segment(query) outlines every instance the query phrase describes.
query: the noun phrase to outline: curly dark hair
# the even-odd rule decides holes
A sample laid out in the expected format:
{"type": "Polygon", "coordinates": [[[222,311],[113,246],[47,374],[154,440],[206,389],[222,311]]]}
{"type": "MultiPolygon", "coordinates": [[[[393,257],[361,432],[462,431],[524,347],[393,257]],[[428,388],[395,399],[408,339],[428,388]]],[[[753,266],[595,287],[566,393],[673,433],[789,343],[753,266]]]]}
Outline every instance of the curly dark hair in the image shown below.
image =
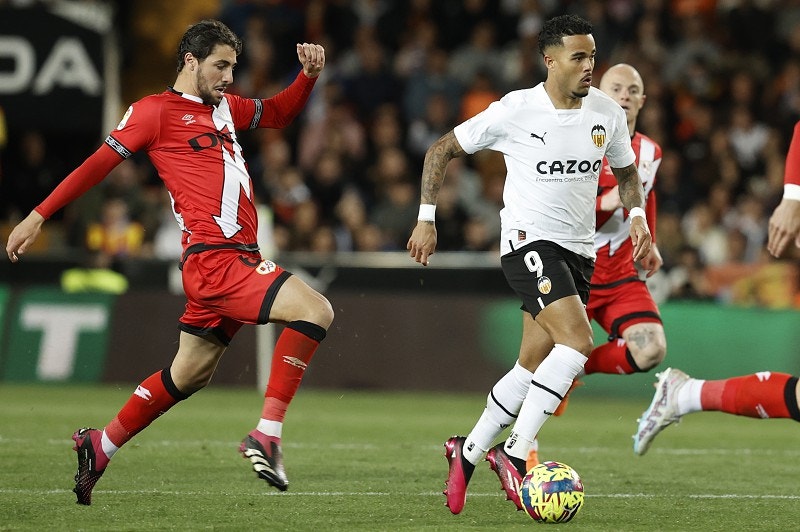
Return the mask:
{"type": "Polygon", "coordinates": [[[231,29],[218,20],[207,19],[190,26],[181,39],[177,52],[177,72],[183,70],[185,54],[188,52],[201,61],[210,55],[216,45],[220,44],[229,46],[234,49],[237,56],[242,52],[242,42],[231,29]]]}
{"type": "Polygon", "coordinates": [[[592,33],[593,27],[589,22],[578,16],[569,14],[555,17],[550,19],[545,22],[539,35],[538,47],[541,54],[544,56],[545,49],[551,46],[563,46],[562,37],[576,35],[588,35],[592,33]]]}

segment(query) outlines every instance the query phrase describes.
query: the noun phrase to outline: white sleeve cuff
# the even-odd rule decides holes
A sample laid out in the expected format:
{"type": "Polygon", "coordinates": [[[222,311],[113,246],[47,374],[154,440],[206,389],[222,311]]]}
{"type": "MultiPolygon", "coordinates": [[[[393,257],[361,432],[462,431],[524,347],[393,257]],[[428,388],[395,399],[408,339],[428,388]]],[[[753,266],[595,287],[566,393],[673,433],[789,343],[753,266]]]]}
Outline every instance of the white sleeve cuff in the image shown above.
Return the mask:
{"type": "Polygon", "coordinates": [[[644,219],[646,222],[646,215],[644,209],[643,209],[639,207],[635,207],[629,210],[629,218],[632,222],[633,217],[640,217],[644,219]]]}
{"type": "Polygon", "coordinates": [[[800,185],[792,184],[784,184],[784,190],[783,199],[795,200],[800,201],[800,185]]]}
{"type": "Polygon", "coordinates": [[[422,221],[426,221],[435,222],[435,213],[436,205],[432,204],[421,204],[419,211],[418,220],[422,221]]]}

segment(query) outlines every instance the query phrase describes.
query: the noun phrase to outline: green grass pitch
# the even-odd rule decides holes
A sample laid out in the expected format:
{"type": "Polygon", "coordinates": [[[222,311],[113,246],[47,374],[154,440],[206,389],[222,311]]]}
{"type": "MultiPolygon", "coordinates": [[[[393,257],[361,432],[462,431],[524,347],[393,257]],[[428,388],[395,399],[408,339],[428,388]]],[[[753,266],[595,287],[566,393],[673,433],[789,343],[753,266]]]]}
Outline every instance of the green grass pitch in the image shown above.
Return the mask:
{"type": "Polygon", "coordinates": [[[208,388],[176,407],[121,450],[97,486],[91,507],[77,506],[71,487],[76,464],[70,434],[82,425],[103,426],[117,411],[136,386],[1,385],[0,390],[0,530],[226,530],[347,530],[389,531],[400,530],[519,530],[555,526],[570,530],[646,531],[665,530],[795,530],[800,506],[800,425],[790,420],[755,420],[714,413],[695,413],[659,435],[646,457],[634,457],[630,447],[636,419],[648,402],[637,399],[606,399],[578,391],[564,416],[551,419],[542,430],[540,456],[569,463],[582,475],[587,495],[583,510],[570,524],[540,525],[513,509],[485,461],[476,468],[463,514],[450,515],[441,493],[447,469],[442,443],[453,433],[467,433],[483,408],[485,397],[478,394],[387,393],[301,389],[289,411],[284,430],[284,456],[291,488],[282,494],[258,479],[237,451],[239,440],[255,425],[263,397],[253,389],[208,388]]]}

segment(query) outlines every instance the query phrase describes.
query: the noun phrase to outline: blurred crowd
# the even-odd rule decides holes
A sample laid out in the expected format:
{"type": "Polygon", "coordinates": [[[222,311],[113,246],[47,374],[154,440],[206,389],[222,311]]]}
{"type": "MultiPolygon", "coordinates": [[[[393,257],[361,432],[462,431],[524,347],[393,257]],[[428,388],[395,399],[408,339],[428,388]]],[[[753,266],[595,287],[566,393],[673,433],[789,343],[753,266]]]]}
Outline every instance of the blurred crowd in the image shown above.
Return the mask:
{"type": "MultiPolygon", "coordinates": [[[[647,98],[637,128],[663,146],[663,159],[655,181],[659,210],[656,240],[665,262],[660,284],[667,297],[708,299],[774,307],[798,306],[796,256],[785,262],[772,261],[764,251],[768,218],[781,196],[785,157],[793,125],[800,117],[800,0],[307,0],[226,0],[214,3],[214,13],[244,39],[244,50],[236,70],[234,91],[249,97],[269,97],[287,85],[299,70],[293,44],[299,40],[324,44],[328,63],[302,116],[288,129],[239,133],[264,218],[263,245],[269,255],[290,251],[319,253],[403,250],[418,212],[420,174],[425,151],[434,140],[509,91],[534,86],[546,77],[536,37],[545,19],[570,11],[592,21],[597,48],[595,86],[607,67],[621,61],[635,66],[643,76],[647,98]]],[[[69,249],[86,249],[102,263],[138,256],[176,258],[180,252],[178,233],[165,192],[145,157],[140,155],[123,162],[103,183],[60,215],[58,242],[69,249]]],[[[497,251],[505,167],[501,156],[490,151],[450,163],[437,207],[438,251],[497,251]]],[[[28,130],[1,157],[0,217],[8,224],[25,215],[69,170],[50,149],[46,134],[28,130]]],[[[184,25],[171,32],[159,28],[172,53],[184,25]]],[[[153,48],[137,50],[133,41],[124,45],[129,54],[155,53],[153,48]]],[[[136,31],[129,27],[122,33],[134,41],[136,31]]]]}

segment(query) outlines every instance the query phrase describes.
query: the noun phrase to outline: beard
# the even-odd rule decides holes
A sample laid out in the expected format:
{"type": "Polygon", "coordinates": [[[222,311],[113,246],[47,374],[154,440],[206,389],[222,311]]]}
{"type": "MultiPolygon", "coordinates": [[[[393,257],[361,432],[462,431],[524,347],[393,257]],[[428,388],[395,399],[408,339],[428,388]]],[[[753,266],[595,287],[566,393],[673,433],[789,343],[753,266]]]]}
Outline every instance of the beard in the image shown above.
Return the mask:
{"type": "Polygon", "coordinates": [[[221,100],[221,96],[218,96],[216,92],[206,78],[199,69],[197,73],[196,78],[196,85],[198,88],[198,95],[202,100],[204,104],[214,106],[218,105],[221,100]]]}
{"type": "Polygon", "coordinates": [[[583,98],[587,96],[589,92],[589,87],[585,87],[587,88],[581,88],[572,91],[572,96],[575,98],[583,98]]]}

